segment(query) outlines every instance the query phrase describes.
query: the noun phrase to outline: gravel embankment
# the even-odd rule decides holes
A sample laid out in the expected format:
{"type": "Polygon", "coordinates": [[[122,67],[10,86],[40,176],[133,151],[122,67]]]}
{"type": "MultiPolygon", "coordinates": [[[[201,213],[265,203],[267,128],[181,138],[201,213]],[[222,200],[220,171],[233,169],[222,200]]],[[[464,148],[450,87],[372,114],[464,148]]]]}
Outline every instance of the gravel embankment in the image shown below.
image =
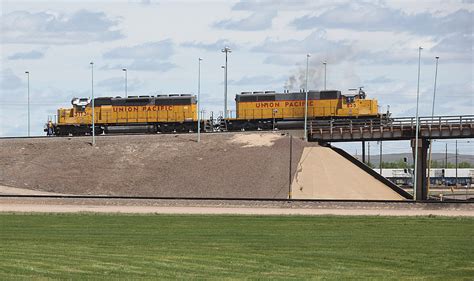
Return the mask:
{"type": "MultiPolygon", "coordinates": [[[[267,198],[286,198],[288,189],[289,159],[289,137],[279,132],[248,132],[250,133],[203,134],[201,143],[197,143],[195,134],[158,135],[98,136],[96,148],[90,145],[90,137],[31,139],[8,139],[0,140],[0,185],[49,192],[69,194],[155,196],[210,197],[267,198]]],[[[297,138],[293,138],[293,174],[302,153],[305,143],[297,138]]]]}

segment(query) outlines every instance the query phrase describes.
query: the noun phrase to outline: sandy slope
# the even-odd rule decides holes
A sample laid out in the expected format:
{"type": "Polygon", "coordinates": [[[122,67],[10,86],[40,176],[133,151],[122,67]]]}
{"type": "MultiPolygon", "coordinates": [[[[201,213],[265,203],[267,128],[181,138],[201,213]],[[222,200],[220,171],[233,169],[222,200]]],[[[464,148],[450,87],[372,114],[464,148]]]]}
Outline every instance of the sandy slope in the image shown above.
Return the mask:
{"type": "Polygon", "coordinates": [[[363,200],[367,199],[376,200],[403,200],[404,198],[387,186],[362,170],[352,163],[331,149],[326,147],[306,147],[298,164],[297,172],[292,183],[292,194],[295,199],[311,198],[328,199],[359,199],[363,200]]]}

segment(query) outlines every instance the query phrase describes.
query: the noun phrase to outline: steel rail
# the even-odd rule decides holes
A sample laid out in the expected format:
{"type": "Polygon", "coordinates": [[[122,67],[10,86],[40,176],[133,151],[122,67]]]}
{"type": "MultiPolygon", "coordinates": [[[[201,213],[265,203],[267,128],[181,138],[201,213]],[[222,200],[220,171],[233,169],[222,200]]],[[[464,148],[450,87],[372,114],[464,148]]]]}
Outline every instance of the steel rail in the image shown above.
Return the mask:
{"type": "Polygon", "coordinates": [[[113,200],[117,199],[122,200],[162,200],[169,201],[173,200],[194,201],[230,201],[228,202],[243,201],[256,202],[260,201],[265,202],[325,202],[360,203],[385,203],[408,204],[427,203],[442,204],[453,203],[472,204],[474,201],[470,201],[450,199],[443,201],[427,200],[423,201],[405,200],[369,200],[347,199],[299,199],[277,198],[242,198],[234,197],[236,198],[228,197],[182,197],[166,196],[162,197],[156,196],[119,196],[115,195],[111,196],[105,195],[30,195],[18,195],[0,194],[0,198],[31,198],[54,199],[90,199],[113,200]]]}

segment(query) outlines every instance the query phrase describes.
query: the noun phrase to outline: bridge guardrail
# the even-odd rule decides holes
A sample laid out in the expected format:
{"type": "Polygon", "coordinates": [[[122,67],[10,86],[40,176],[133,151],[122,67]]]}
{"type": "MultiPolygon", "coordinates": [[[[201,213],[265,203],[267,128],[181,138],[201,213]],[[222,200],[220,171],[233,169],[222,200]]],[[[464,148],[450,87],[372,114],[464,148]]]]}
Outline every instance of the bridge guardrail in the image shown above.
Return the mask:
{"type": "MultiPolygon", "coordinates": [[[[311,120],[309,123],[309,131],[310,135],[315,135],[325,139],[330,139],[335,133],[339,136],[346,135],[353,135],[353,133],[358,133],[361,135],[365,133],[373,134],[378,133],[377,137],[373,135],[371,136],[375,138],[383,138],[384,133],[403,132],[398,137],[402,136],[407,137],[412,133],[416,131],[416,117],[399,117],[395,118],[363,119],[348,119],[340,120],[336,119],[324,120],[311,120]]],[[[453,132],[453,130],[459,131],[463,138],[467,136],[461,132],[466,129],[474,130],[474,115],[463,115],[461,116],[439,116],[419,117],[419,129],[422,134],[431,136],[431,132],[439,132],[446,131],[453,132]]],[[[393,133],[391,137],[396,137],[393,133]]],[[[345,138],[352,139],[346,136],[345,138]]]]}

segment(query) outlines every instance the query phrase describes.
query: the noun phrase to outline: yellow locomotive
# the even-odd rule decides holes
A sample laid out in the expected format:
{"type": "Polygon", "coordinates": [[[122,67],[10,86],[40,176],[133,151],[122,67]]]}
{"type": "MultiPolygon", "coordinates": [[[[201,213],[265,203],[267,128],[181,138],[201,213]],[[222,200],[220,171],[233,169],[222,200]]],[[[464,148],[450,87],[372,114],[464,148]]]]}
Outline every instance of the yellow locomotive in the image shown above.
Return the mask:
{"type": "MultiPolygon", "coordinates": [[[[268,91],[264,92],[243,92],[236,96],[236,114],[235,118],[227,118],[227,128],[231,130],[240,129],[263,129],[278,126],[286,122],[291,122],[304,120],[305,110],[306,93],[302,91],[298,92],[291,92],[277,93],[273,91],[268,91]]],[[[315,91],[308,91],[308,111],[307,115],[309,119],[334,118],[378,118],[382,116],[378,111],[378,102],[374,99],[366,99],[366,93],[360,88],[358,93],[354,95],[342,95],[340,91],[335,90],[315,91]]]]}
{"type": "MultiPolygon", "coordinates": [[[[134,96],[126,98],[116,97],[117,98],[106,97],[94,98],[94,120],[96,133],[99,134],[103,132],[107,133],[114,130],[120,130],[131,131],[139,129],[149,132],[162,132],[185,131],[194,130],[197,126],[197,113],[196,100],[195,96],[181,94],[169,94],[171,95],[145,96],[134,96]]],[[[71,101],[72,108],[64,108],[58,109],[58,119],[56,124],[49,123],[46,129],[48,134],[63,135],[84,135],[92,133],[92,103],[90,99],[86,98],[75,98],[71,101]]]]}
{"type": "MultiPolygon", "coordinates": [[[[188,132],[197,130],[197,103],[195,95],[171,94],[169,95],[120,97],[101,97],[94,99],[94,119],[96,133],[129,132],[188,132]]],[[[291,92],[277,93],[273,91],[264,92],[246,92],[236,95],[236,116],[219,120],[216,124],[213,119],[202,121],[202,130],[249,130],[279,128],[301,128],[305,113],[305,92],[291,92]]],[[[366,99],[366,93],[360,89],[356,95],[343,95],[338,90],[308,91],[308,119],[333,118],[379,118],[385,116],[378,112],[377,99],[366,99]]],[[[48,121],[45,130],[49,135],[86,135],[92,133],[92,101],[87,98],[73,98],[72,103],[72,108],[62,108],[58,110],[58,121],[54,124],[48,121]]]]}

